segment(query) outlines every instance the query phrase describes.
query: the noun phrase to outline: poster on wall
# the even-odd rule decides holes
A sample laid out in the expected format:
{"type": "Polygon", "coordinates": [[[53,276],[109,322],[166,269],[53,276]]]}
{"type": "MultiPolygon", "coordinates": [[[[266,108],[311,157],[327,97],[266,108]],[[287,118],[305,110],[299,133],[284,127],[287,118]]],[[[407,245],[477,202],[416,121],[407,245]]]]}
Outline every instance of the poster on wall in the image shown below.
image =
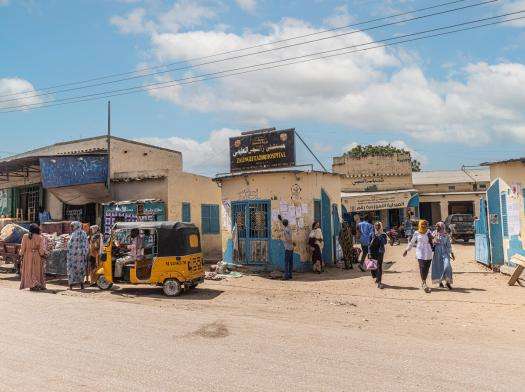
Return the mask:
{"type": "Polygon", "coordinates": [[[288,130],[256,132],[251,133],[247,132],[237,137],[230,138],[230,168],[231,172],[235,172],[247,170],[295,166],[295,129],[288,129],[288,130]]]}
{"type": "Polygon", "coordinates": [[[518,200],[511,198],[507,198],[507,208],[508,230],[509,236],[516,236],[520,235],[521,228],[520,217],[520,210],[518,200]]]}

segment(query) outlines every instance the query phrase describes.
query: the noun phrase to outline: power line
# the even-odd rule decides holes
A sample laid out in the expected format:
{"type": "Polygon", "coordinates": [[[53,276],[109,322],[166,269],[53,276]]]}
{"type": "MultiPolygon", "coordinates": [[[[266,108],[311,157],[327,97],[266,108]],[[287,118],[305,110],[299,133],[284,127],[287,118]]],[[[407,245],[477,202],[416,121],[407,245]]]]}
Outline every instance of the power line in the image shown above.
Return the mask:
{"type": "Polygon", "coordinates": [[[294,59],[308,57],[315,55],[337,51],[359,46],[368,45],[375,43],[411,36],[424,34],[429,32],[441,30],[484,21],[522,13],[525,12],[525,10],[509,13],[448,26],[405,35],[378,41],[371,41],[367,43],[336,49],[265,63],[243,67],[185,78],[174,81],[153,83],[149,85],[139,86],[74,97],[66,98],[59,101],[47,101],[43,103],[55,102],[49,105],[35,104],[22,105],[10,107],[0,113],[7,113],[63,105],[132,94],[134,93],[196,83],[204,81],[218,79],[265,70],[278,68],[295,64],[303,63],[340,56],[347,54],[371,50],[434,37],[449,35],[455,33],[476,29],[483,27],[495,25],[512,21],[525,19],[525,17],[517,17],[449,31],[399,41],[376,46],[327,55],[310,59],[268,66],[261,68],[251,69],[226,75],[217,76],[213,76],[235,71],[272,64],[280,63],[294,59]],[[182,80],[202,78],[201,79],[178,83],[182,80]],[[99,95],[105,95],[100,98],[99,95]]]}
{"type": "MultiPolygon", "coordinates": [[[[399,17],[413,14],[454,4],[463,3],[471,0],[455,0],[428,7],[417,9],[412,11],[394,14],[388,16],[372,19],[343,26],[297,36],[285,39],[255,45],[239,49],[230,50],[209,55],[191,58],[189,59],[151,67],[146,67],[133,71],[112,74],[105,76],[97,77],[76,82],[71,82],[47,87],[39,89],[27,90],[22,92],[0,95],[0,98],[23,95],[29,93],[33,93],[36,91],[47,91],[58,88],[75,85],[88,83],[92,82],[116,77],[141,73],[145,71],[169,67],[176,65],[210,58],[228,54],[235,53],[266,46],[308,37],[349,28],[399,17]]],[[[442,12],[444,13],[466,8],[469,8],[490,3],[500,1],[498,0],[492,0],[462,7],[453,10],[442,12]]],[[[413,19],[410,19],[390,24],[404,23],[413,19]]],[[[82,86],[77,89],[91,87],[89,86],[82,86]]],[[[356,32],[369,30],[367,28],[356,32]]],[[[429,15],[431,16],[438,15],[439,13],[429,15]]],[[[334,37],[327,37],[323,39],[329,39],[334,37]]],[[[145,76],[139,75],[135,77],[143,77],[145,76]]],[[[282,49],[277,47],[275,50],[282,49]]],[[[224,58],[222,61],[228,60],[224,58]]],[[[23,98],[29,98],[24,96],[23,98]]]]}
{"type": "MultiPolygon", "coordinates": [[[[385,24],[338,34],[332,36],[319,38],[312,40],[264,50],[257,52],[234,56],[223,59],[211,61],[193,65],[189,65],[182,67],[169,69],[152,73],[132,76],[115,80],[97,83],[84,86],[52,91],[44,93],[39,93],[23,97],[25,99],[45,96],[63,92],[67,92],[79,90],[111,84],[126,81],[164,74],[171,72],[190,69],[232,60],[234,60],[289,48],[318,42],[343,36],[353,35],[357,33],[409,22],[466,9],[495,2],[499,0],[488,0],[483,2],[429,14],[411,18],[400,21],[385,24]]],[[[13,98],[0,101],[2,103],[15,101],[21,98],[13,98]]]]}

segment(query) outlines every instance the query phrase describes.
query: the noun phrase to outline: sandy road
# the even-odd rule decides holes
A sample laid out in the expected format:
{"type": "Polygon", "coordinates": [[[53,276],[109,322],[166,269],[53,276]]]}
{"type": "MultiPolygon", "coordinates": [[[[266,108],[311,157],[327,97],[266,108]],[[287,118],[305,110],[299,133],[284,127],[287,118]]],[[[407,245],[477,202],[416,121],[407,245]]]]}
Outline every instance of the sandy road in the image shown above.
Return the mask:
{"type": "Polygon", "coordinates": [[[252,276],[207,283],[193,293],[174,299],[164,298],[157,289],[124,287],[111,293],[89,288],[83,293],[65,291],[63,286],[50,284],[48,293],[21,292],[10,275],[0,274],[0,320],[0,391],[46,390],[135,391],[207,390],[220,391],[242,390],[251,391],[283,390],[290,391],[408,390],[499,391],[522,390],[525,356],[525,288],[505,286],[506,277],[486,270],[472,262],[473,246],[457,246],[458,261],[455,265],[457,289],[452,292],[437,290],[428,295],[417,289],[416,263],[411,259],[401,259],[399,247],[390,248],[387,259],[396,262],[385,276],[386,290],[377,290],[367,274],[334,270],[320,277],[308,274],[297,275],[293,282],[274,281],[252,276]]]}

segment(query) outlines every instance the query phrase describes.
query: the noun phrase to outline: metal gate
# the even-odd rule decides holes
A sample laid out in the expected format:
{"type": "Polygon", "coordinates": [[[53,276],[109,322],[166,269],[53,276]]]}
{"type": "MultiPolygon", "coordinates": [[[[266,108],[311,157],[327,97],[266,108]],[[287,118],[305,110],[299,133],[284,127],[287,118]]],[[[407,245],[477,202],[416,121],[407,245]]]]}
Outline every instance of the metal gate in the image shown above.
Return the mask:
{"type": "Polygon", "coordinates": [[[500,180],[498,179],[492,183],[487,192],[488,219],[489,223],[490,245],[491,263],[493,265],[502,265],[504,262],[503,239],[503,227],[500,188],[500,180]]]}
{"type": "Polygon", "coordinates": [[[242,202],[232,202],[232,222],[237,233],[235,240],[238,244],[234,244],[234,261],[243,264],[266,264],[269,260],[270,232],[270,201],[244,201],[242,202]]]}
{"type": "Polygon", "coordinates": [[[476,236],[475,239],[475,257],[476,261],[483,264],[487,266],[491,264],[490,249],[489,235],[488,224],[488,217],[487,204],[485,200],[481,198],[480,203],[480,217],[475,223],[476,236]]]}

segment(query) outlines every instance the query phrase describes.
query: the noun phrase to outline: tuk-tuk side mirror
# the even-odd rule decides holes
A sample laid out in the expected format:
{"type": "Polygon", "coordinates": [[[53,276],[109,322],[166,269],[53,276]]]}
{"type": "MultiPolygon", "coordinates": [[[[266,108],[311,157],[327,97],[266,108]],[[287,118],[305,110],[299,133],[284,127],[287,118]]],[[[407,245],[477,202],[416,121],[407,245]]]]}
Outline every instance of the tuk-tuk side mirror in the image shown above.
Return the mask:
{"type": "Polygon", "coordinates": [[[108,254],[104,253],[100,255],[100,261],[105,262],[107,259],[107,255],[108,254]]]}

